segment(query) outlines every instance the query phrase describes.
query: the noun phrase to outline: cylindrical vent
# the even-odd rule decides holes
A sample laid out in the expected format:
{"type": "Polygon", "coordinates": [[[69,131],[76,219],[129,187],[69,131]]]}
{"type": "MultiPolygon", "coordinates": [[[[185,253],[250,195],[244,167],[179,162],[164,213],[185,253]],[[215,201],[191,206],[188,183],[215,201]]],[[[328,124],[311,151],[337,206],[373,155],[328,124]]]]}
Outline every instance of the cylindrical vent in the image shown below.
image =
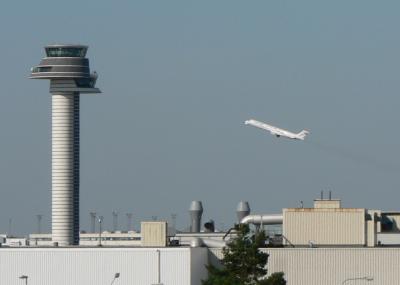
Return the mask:
{"type": "Polygon", "coordinates": [[[52,239],[53,243],[62,246],[79,244],[79,93],[65,93],[61,94],[53,94],[52,97],[52,239]]]}
{"type": "Polygon", "coordinates": [[[237,207],[237,208],[236,212],[239,223],[242,219],[250,214],[250,207],[248,202],[246,201],[240,201],[237,207]]]}
{"type": "Polygon", "coordinates": [[[215,232],[215,224],[213,220],[210,220],[204,224],[204,231],[207,232],[215,232]]]}
{"type": "Polygon", "coordinates": [[[193,232],[200,232],[201,222],[201,218],[203,211],[202,202],[200,201],[192,201],[190,206],[189,210],[191,217],[191,222],[190,231],[193,232]]]}
{"type": "Polygon", "coordinates": [[[201,239],[199,238],[193,238],[190,243],[190,246],[193,247],[201,247],[202,245],[203,244],[201,239]]]}

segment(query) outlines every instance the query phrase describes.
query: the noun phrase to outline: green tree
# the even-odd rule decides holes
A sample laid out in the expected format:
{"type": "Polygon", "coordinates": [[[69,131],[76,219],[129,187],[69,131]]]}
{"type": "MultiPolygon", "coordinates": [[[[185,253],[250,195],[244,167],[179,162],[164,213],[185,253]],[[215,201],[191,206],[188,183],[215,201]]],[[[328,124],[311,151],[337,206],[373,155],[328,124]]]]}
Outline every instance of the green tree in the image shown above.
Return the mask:
{"type": "Polygon", "coordinates": [[[286,281],[284,278],[284,273],[282,272],[274,272],[276,273],[272,273],[268,278],[263,280],[259,282],[259,285],[286,285],[286,281]]]}
{"type": "Polygon", "coordinates": [[[259,248],[265,247],[265,241],[266,237],[264,231],[254,234],[252,234],[248,225],[241,224],[236,226],[237,235],[223,250],[222,268],[218,268],[212,265],[207,266],[209,277],[206,281],[203,281],[203,285],[285,285],[286,283],[283,277],[283,273],[278,273],[272,274],[268,279],[262,279],[267,274],[266,266],[268,259],[268,254],[259,250],[259,248]]]}

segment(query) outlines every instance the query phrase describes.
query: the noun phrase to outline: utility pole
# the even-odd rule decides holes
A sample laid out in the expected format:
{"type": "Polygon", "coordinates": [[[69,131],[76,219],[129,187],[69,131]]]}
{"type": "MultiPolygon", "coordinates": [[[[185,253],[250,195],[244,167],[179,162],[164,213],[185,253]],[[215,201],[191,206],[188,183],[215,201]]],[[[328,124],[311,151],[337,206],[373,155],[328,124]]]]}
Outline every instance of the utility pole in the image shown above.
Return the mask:
{"type": "Polygon", "coordinates": [[[102,217],[104,216],[100,216],[98,217],[99,227],[99,244],[100,248],[102,245],[101,241],[102,227],[102,223],[104,218],[102,217]]]}
{"type": "Polygon", "coordinates": [[[24,280],[25,280],[25,285],[29,284],[28,283],[28,276],[26,275],[22,275],[18,278],[24,280]]]}

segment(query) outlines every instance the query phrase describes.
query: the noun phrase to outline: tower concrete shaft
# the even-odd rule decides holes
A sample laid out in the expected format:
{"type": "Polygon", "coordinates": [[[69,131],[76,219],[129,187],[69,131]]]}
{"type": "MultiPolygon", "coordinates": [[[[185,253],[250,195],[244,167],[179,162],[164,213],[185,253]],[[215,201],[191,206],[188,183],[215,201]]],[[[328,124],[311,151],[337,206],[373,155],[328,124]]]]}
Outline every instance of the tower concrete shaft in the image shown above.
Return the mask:
{"type": "Polygon", "coordinates": [[[52,240],[60,245],[74,245],[79,244],[79,125],[79,106],[80,100],[79,93],[70,92],[61,94],[52,94],[52,240]]]}

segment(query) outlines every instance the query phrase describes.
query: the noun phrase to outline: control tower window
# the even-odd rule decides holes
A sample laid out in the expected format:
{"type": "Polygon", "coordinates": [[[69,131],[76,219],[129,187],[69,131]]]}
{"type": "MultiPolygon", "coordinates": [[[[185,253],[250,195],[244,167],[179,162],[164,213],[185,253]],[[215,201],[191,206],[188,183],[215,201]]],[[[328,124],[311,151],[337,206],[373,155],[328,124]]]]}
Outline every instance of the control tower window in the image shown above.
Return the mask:
{"type": "Polygon", "coordinates": [[[34,73],[45,72],[49,72],[51,71],[51,67],[36,67],[32,69],[33,74],[34,73]]]}
{"type": "Polygon", "coordinates": [[[47,57],[85,57],[87,49],[86,47],[47,47],[46,50],[47,57]]]}

